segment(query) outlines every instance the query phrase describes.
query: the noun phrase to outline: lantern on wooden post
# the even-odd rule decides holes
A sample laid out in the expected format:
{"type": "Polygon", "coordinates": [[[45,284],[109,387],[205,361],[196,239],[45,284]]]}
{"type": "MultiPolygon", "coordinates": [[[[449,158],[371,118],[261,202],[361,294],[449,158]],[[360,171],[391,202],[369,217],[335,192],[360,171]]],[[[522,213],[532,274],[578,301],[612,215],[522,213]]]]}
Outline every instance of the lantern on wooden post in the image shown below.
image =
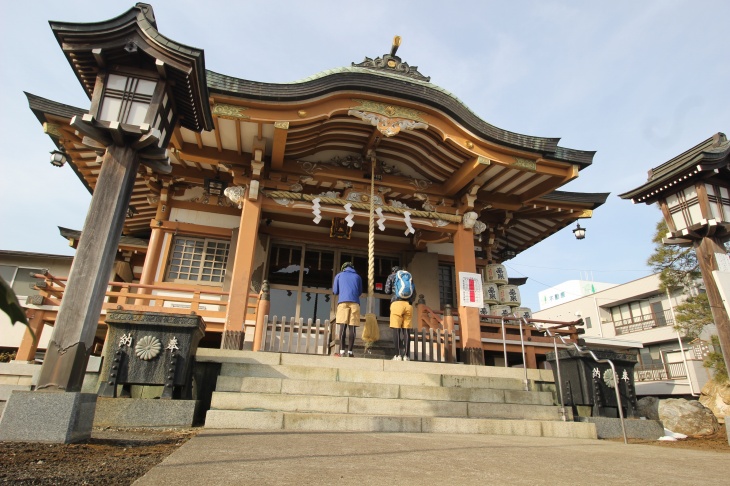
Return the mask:
{"type": "Polygon", "coordinates": [[[723,304],[720,287],[730,294],[730,260],[723,244],[730,239],[730,143],[724,133],[719,133],[649,172],[648,180],[644,185],[619,196],[635,203],[659,204],[669,231],[663,241],[666,245],[694,246],[726,365],[730,365],[730,320],[727,304],[723,304]]]}
{"type": "MultiPolygon", "coordinates": [[[[27,439],[48,442],[66,442],[82,440],[90,437],[95,395],[81,392],[86,366],[93,344],[110,273],[112,269],[140,162],[157,172],[168,173],[172,170],[167,153],[168,143],[177,124],[192,131],[212,130],[213,124],[207,92],[203,51],[174,42],[158,33],[154,13],[150,5],[138,2],[134,7],[114,19],[93,23],[50,22],[51,28],[78,79],[91,100],[89,114],[73,117],[71,124],[82,138],[81,143],[96,150],[103,158],[79,244],[35,391],[38,398],[9,400],[5,408],[0,429],[9,415],[20,420],[30,419],[38,435],[27,439]],[[37,402],[40,408],[35,412],[29,410],[37,402]],[[67,393],[38,393],[44,391],[67,393]]],[[[14,440],[10,436],[0,435],[5,440],[14,440]]]]}
{"type": "MultiPolygon", "coordinates": [[[[158,173],[167,174],[171,172],[167,148],[177,119],[166,79],[165,62],[156,59],[147,70],[134,69],[116,66],[107,70],[103,69],[97,74],[89,114],[73,117],[71,125],[84,135],[83,143],[99,150],[104,150],[112,144],[119,146],[129,146],[134,149],[141,162],[158,173]]],[[[92,50],[93,55],[102,65],[106,65],[104,58],[104,52],[100,47],[92,50]]],[[[125,51],[135,55],[138,51],[136,43],[130,41],[125,47],[125,51]]]]}

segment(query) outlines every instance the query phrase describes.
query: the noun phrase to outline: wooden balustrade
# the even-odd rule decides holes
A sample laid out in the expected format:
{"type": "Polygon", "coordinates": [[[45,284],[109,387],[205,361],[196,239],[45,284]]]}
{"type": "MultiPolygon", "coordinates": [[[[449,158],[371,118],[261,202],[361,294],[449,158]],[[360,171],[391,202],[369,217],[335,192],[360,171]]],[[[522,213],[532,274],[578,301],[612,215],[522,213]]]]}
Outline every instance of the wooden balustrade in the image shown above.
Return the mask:
{"type": "MultiPolygon", "coordinates": [[[[206,332],[222,332],[230,297],[228,292],[216,289],[193,288],[177,284],[144,284],[113,281],[109,283],[102,309],[104,311],[109,309],[148,312],[178,313],[191,312],[201,316],[206,323],[206,332]]],[[[59,307],[62,300],[65,288],[66,277],[56,277],[46,270],[33,276],[42,280],[35,286],[43,300],[33,303],[37,305],[59,307]]],[[[257,315],[261,308],[259,301],[260,294],[250,293],[247,297],[246,321],[250,322],[249,327],[253,328],[257,319],[257,315]]],[[[55,321],[57,309],[44,309],[46,322],[52,325],[55,321]]],[[[104,325],[104,312],[99,316],[99,324],[104,325]]]]}

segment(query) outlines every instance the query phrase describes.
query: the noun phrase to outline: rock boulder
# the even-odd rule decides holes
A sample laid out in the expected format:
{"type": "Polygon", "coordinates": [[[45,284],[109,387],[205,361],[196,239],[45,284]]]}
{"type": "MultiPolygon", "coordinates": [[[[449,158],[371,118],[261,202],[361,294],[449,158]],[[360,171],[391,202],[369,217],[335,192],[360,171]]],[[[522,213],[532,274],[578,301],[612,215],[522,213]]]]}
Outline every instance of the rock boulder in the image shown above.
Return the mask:
{"type": "Polygon", "coordinates": [[[726,416],[730,416],[730,383],[720,384],[710,380],[702,389],[699,400],[703,405],[711,410],[720,423],[724,423],[726,416]]]}
{"type": "Polygon", "coordinates": [[[682,399],[667,399],[659,401],[658,414],[665,428],[673,432],[677,432],[690,436],[701,436],[712,435],[720,430],[720,426],[717,419],[711,410],[703,405],[699,401],[682,399]]]}
{"type": "Polygon", "coordinates": [[[655,397],[648,396],[642,398],[638,400],[637,405],[637,410],[640,417],[644,417],[649,420],[659,420],[659,399],[655,397]]]}

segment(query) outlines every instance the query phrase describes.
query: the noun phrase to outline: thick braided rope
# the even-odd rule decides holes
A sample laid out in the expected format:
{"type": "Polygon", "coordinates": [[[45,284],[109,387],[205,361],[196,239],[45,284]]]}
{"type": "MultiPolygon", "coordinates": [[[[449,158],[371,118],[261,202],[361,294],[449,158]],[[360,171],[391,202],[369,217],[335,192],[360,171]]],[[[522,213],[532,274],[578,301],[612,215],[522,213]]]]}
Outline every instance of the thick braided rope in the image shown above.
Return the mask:
{"type": "MultiPolygon", "coordinates": [[[[311,201],[316,198],[320,199],[320,204],[333,204],[343,206],[349,202],[353,208],[364,210],[370,210],[370,204],[351,201],[344,199],[297,193],[289,191],[263,191],[264,195],[273,199],[285,199],[311,201]]],[[[407,211],[411,213],[411,217],[441,220],[452,223],[462,223],[462,216],[448,214],[431,211],[426,211],[403,208],[399,208],[391,206],[380,206],[383,211],[402,215],[407,211]]],[[[371,195],[371,200],[375,199],[371,195]]]]}
{"type": "Polygon", "coordinates": [[[374,279],[375,266],[374,263],[375,239],[375,234],[374,229],[375,225],[374,216],[374,186],[375,164],[376,160],[373,156],[371,159],[371,178],[369,214],[368,252],[368,312],[373,313],[374,279]]]}

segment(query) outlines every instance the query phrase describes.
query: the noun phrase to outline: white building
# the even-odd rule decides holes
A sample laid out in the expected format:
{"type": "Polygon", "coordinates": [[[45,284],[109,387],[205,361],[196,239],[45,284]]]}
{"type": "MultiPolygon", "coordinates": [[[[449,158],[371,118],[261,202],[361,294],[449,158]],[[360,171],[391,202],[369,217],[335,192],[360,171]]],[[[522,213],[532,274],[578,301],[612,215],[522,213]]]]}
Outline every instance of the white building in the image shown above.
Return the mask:
{"type": "Polygon", "coordinates": [[[585,280],[570,280],[549,288],[538,293],[539,299],[540,311],[585,296],[616,286],[618,284],[591,281],[585,280]]]}
{"type": "Polygon", "coordinates": [[[682,292],[673,293],[670,298],[666,292],[659,290],[659,274],[654,274],[561,303],[534,313],[533,318],[568,321],[582,317],[585,323],[585,341],[588,346],[594,348],[634,349],[638,351],[639,361],[635,369],[635,379],[637,396],[657,396],[698,395],[703,385],[710,379],[710,371],[702,366],[708,348],[706,344],[710,335],[716,332],[713,325],[706,328],[700,340],[692,343],[680,338],[679,333],[674,330],[674,308],[686,298],[682,292]]]}
{"type": "MultiPolygon", "coordinates": [[[[69,256],[13,251],[0,250],[0,275],[13,289],[20,303],[25,306],[28,297],[37,296],[39,292],[31,288],[39,280],[31,276],[31,273],[37,274],[46,268],[51,274],[66,276],[69,272],[73,258],[69,256]]],[[[0,311],[0,350],[9,351],[14,351],[18,348],[26,330],[25,326],[19,323],[11,325],[9,317],[5,313],[0,311]]],[[[45,350],[52,333],[50,326],[46,325],[46,329],[42,333],[38,346],[38,350],[45,350]]]]}

